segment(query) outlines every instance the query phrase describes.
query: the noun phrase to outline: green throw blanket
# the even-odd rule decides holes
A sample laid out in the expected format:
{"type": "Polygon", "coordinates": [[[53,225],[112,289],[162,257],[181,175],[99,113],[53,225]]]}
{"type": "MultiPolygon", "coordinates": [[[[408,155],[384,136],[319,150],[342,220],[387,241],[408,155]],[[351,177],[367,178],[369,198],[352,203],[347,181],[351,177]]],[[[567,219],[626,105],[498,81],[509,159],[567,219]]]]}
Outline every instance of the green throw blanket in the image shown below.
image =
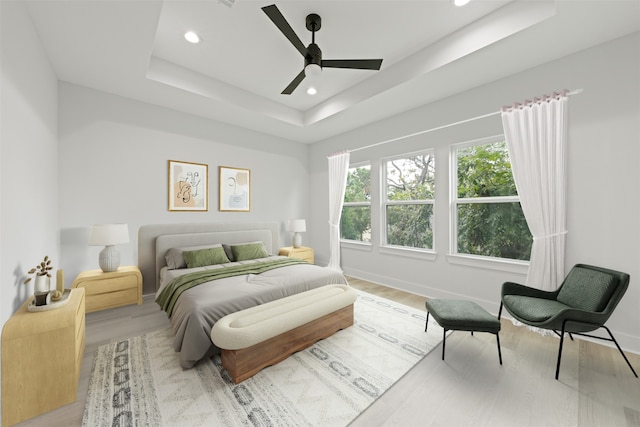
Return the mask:
{"type": "Polygon", "coordinates": [[[307,262],[303,260],[290,258],[265,261],[248,264],[242,264],[210,270],[199,271],[185,274],[174,279],[163,289],[156,299],[156,301],[167,314],[170,319],[175,305],[181,293],[197,285],[217,279],[241,275],[254,274],[259,274],[277,268],[298,264],[306,264],[307,262]]]}

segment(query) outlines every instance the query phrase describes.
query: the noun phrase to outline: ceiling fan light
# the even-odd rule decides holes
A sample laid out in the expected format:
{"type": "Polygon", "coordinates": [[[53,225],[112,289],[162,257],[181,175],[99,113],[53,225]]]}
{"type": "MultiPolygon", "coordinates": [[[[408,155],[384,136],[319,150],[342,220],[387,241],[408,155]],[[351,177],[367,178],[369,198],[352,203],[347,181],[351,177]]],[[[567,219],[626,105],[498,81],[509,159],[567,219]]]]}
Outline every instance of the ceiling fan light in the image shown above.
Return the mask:
{"type": "Polygon", "coordinates": [[[200,39],[198,35],[194,32],[193,31],[189,31],[184,34],[185,39],[189,42],[195,44],[199,43],[200,39]]]}
{"type": "Polygon", "coordinates": [[[322,70],[320,66],[321,65],[311,63],[305,66],[305,75],[311,77],[319,76],[320,75],[322,70]]]}

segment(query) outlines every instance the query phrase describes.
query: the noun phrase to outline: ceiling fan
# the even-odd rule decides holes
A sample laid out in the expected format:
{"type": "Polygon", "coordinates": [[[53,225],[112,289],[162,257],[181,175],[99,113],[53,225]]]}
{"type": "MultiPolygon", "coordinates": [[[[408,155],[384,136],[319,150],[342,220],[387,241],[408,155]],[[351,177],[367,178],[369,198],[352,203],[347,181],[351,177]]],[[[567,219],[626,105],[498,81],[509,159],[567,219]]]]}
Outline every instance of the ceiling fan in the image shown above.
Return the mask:
{"type": "Polygon", "coordinates": [[[312,32],[312,41],[307,48],[295,33],[275,4],[261,8],[265,13],[285,36],[304,57],[304,68],[282,92],[281,94],[290,95],[297,87],[307,75],[317,75],[321,73],[322,68],[339,68],[373,70],[379,70],[383,59],[356,59],[334,60],[326,60],[322,59],[322,51],[315,42],[315,32],[321,29],[321,17],[316,14],[309,14],[306,18],[306,28],[312,32]]]}

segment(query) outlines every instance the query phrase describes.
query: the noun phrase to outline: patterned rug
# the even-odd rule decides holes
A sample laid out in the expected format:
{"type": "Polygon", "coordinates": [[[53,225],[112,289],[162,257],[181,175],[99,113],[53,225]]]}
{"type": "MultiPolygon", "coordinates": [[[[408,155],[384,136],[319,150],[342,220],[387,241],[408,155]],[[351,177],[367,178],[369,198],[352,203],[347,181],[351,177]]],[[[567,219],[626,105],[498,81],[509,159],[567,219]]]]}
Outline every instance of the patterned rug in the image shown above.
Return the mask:
{"type": "Polygon", "coordinates": [[[273,366],[264,369],[254,376],[237,385],[233,384],[217,356],[189,370],[180,368],[178,355],[172,349],[173,336],[170,328],[102,346],[95,353],[83,421],[83,427],[109,426],[346,426],[379,397],[442,340],[442,329],[430,319],[428,333],[424,332],[425,313],[367,293],[359,292],[354,308],[355,324],[273,366]]]}

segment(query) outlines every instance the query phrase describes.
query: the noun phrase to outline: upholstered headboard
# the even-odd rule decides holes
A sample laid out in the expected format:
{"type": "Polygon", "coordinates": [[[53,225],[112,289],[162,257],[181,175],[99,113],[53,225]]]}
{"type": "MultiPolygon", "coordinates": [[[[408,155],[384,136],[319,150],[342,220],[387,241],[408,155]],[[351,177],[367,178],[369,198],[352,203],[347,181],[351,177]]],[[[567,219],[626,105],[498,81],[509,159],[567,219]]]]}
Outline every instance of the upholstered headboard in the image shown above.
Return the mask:
{"type": "Polygon", "coordinates": [[[166,265],[165,256],[166,251],[173,247],[182,247],[221,243],[227,243],[231,244],[255,241],[261,241],[265,244],[265,248],[273,254],[277,254],[279,246],[278,240],[279,232],[279,224],[275,222],[263,222],[259,223],[200,223],[143,225],[138,232],[138,266],[143,276],[144,294],[155,293],[159,285],[158,280],[161,268],[166,265]]]}

